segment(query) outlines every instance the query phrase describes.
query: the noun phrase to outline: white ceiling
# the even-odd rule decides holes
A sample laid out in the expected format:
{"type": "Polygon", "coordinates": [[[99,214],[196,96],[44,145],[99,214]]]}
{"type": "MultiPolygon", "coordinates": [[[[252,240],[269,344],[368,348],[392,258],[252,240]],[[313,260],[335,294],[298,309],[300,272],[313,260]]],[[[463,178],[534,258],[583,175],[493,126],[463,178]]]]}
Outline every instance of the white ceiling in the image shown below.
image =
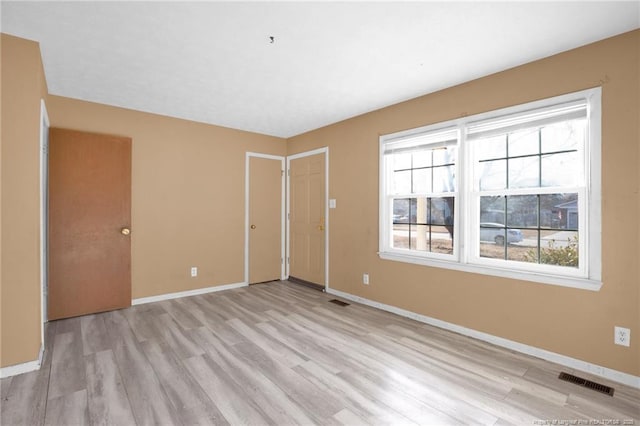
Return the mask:
{"type": "Polygon", "coordinates": [[[640,27],[640,1],[503,2],[181,2],[1,2],[1,31],[40,42],[49,91],[53,94],[282,137],[289,137],[390,105],[640,27]]]}

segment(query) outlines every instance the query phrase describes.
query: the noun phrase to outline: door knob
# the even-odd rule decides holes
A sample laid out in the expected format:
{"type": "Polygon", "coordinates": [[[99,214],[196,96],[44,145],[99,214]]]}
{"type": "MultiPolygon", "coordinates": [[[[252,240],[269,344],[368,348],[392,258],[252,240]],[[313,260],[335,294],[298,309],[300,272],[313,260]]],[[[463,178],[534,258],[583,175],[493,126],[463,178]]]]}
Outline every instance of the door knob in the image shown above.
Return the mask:
{"type": "Polygon", "coordinates": [[[253,224],[249,227],[252,229],[256,229],[256,225],[253,225],[253,224]]]}
{"type": "Polygon", "coordinates": [[[120,232],[121,232],[121,234],[126,236],[130,234],[130,232],[131,232],[129,228],[125,227],[123,227],[120,232]]]}

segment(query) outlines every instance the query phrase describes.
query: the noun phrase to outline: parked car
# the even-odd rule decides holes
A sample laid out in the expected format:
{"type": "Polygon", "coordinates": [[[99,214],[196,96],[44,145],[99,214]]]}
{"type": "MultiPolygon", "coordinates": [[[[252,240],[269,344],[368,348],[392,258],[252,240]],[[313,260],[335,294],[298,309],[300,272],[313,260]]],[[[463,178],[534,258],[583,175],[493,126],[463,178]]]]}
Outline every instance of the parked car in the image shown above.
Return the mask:
{"type": "MultiPolygon", "coordinates": [[[[505,241],[505,228],[503,224],[495,223],[485,222],[480,224],[480,241],[489,241],[494,242],[498,245],[504,245],[505,241]]],[[[523,236],[521,231],[516,229],[507,229],[507,243],[516,243],[523,240],[523,236]]]]}

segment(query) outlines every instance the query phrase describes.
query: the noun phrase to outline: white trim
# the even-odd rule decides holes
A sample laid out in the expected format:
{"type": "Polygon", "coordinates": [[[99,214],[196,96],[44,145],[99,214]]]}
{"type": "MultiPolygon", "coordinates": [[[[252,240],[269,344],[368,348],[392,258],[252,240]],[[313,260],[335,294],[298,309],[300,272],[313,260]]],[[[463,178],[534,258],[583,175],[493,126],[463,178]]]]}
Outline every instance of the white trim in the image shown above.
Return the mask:
{"type": "Polygon", "coordinates": [[[198,295],[221,291],[239,288],[249,286],[245,281],[241,283],[237,283],[215,286],[180,292],[170,293],[142,298],[132,299],[132,305],[137,305],[173,299],[198,295]]]}
{"type": "Polygon", "coordinates": [[[25,363],[17,364],[1,368],[0,369],[0,379],[1,379],[21,374],[39,370],[42,364],[43,359],[44,355],[44,346],[41,346],[37,360],[31,361],[25,363]]]}
{"type": "Polygon", "coordinates": [[[323,148],[318,148],[313,150],[307,151],[300,153],[287,156],[287,161],[305,157],[314,155],[324,153],[326,154],[328,151],[328,147],[321,147],[323,148]]]}
{"type": "Polygon", "coordinates": [[[583,243],[590,245],[588,262],[589,274],[594,277],[602,278],[602,257],[601,253],[602,243],[602,188],[601,171],[602,155],[601,148],[602,140],[601,125],[602,91],[599,87],[592,90],[588,97],[589,107],[588,116],[589,124],[589,139],[587,144],[589,148],[587,152],[590,157],[586,159],[585,163],[588,168],[585,172],[585,174],[589,180],[589,194],[587,194],[588,204],[587,210],[588,218],[588,240],[583,243]]]}
{"type": "Polygon", "coordinates": [[[325,220],[325,256],[324,291],[329,290],[329,232],[330,228],[329,207],[329,147],[320,148],[292,155],[286,157],[286,258],[285,262],[286,266],[286,270],[284,279],[289,279],[290,238],[290,178],[289,174],[291,160],[324,153],[325,157],[325,198],[324,202],[325,210],[324,214],[325,220]]]}
{"type": "Polygon", "coordinates": [[[532,346],[524,344],[458,325],[382,303],[371,300],[334,289],[329,289],[328,293],[335,295],[348,300],[389,312],[446,330],[528,355],[611,380],[628,386],[640,389],[640,377],[594,364],[581,360],[532,346]]]}
{"type": "Polygon", "coordinates": [[[245,159],[245,223],[244,246],[244,281],[249,284],[249,234],[250,220],[249,216],[250,192],[250,158],[252,157],[275,160],[279,160],[281,163],[282,176],[281,177],[281,265],[280,279],[286,279],[286,272],[285,267],[286,253],[285,210],[285,200],[286,196],[285,187],[285,157],[275,155],[252,152],[246,152],[245,159]]]}
{"type": "Polygon", "coordinates": [[[382,259],[457,270],[593,291],[599,291],[602,285],[601,260],[601,88],[597,87],[547,99],[536,101],[426,126],[379,136],[379,257],[382,259]],[[485,123],[507,117],[520,116],[542,111],[548,115],[550,109],[569,103],[578,103],[586,105],[586,115],[588,119],[588,137],[580,151],[584,154],[585,174],[579,187],[552,187],[502,190],[494,192],[498,195],[540,194],[562,192],[577,192],[580,204],[579,227],[579,246],[580,260],[578,268],[481,258],[478,225],[481,196],[493,193],[492,191],[480,191],[473,175],[474,162],[472,152],[472,143],[468,143],[469,127],[479,123],[485,123]],[[390,182],[389,166],[385,151],[390,144],[415,143],[421,135],[432,140],[456,128],[460,129],[459,150],[456,166],[458,179],[457,192],[445,196],[454,195],[456,199],[455,230],[453,255],[445,255],[400,249],[391,246],[393,227],[391,217],[393,209],[390,199],[397,196],[402,197],[431,196],[429,194],[389,194],[390,182]]]}
{"type": "Polygon", "coordinates": [[[40,284],[41,290],[40,294],[41,298],[40,308],[41,318],[41,346],[44,347],[45,343],[45,333],[44,328],[47,321],[47,316],[48,270],[48,185],[48,131],[50,123],[44,99],[41,99],[40,116],[40,136],[39,149],[40,153],[39,157],[40,165],[40,284]]]}
{"type": "Polygon", "coordinates": [[[325,147],[325,204],[324,202],[325,208],[325,291],[329,290],[329,232],[330,228],[329,207],[329,147],[325,147]]]}

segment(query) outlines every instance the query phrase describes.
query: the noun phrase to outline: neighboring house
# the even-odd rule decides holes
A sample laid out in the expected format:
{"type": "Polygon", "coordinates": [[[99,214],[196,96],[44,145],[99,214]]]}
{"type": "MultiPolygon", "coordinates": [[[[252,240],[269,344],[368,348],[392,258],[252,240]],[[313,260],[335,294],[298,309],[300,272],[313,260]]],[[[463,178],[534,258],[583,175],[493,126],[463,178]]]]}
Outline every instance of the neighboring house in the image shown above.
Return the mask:
{"type": "Polygon", "coordinates": [[[578,209],[577,200],[561,203],[553,207],[558,210],[554,210],[552,213],[558,217],[559,223],[559,228],[570,229],[578,229],[578,209]]]}

